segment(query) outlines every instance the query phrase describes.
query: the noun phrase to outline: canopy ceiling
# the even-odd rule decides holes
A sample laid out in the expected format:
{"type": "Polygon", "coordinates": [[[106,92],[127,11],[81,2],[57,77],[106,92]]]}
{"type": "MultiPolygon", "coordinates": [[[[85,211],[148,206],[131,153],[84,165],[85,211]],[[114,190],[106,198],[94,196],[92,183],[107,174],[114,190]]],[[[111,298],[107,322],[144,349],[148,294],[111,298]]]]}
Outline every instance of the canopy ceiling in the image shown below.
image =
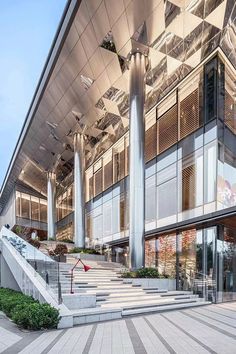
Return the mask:
{"type": "Polygon", "coordinates": [[[129,72],[126,59],[131,49],[142,46],[149,50],[149,54],[151,67],[146,77],[146,112],[154,105],[170,90],[216,48],[220,46],[234,66],[236,66],[236,5],[234,0],[85,0],[81,2],[73,0],[68,3],[45,68],[35,95],[23,130],[1,191],[0,200],[0,212],[6,202],[15,183],[18,179],[46,195],[46,171],[55,170],[59,182],[73,169],[73,132],[83,129],[86,136],[86,160],[88,165],[129,129],[129,72]]]}

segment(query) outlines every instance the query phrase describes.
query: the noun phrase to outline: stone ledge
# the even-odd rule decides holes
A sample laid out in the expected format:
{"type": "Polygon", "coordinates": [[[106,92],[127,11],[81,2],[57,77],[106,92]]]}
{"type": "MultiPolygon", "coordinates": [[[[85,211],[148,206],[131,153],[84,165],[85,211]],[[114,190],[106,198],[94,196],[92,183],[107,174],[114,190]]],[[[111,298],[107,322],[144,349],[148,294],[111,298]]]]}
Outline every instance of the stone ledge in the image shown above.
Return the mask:
{"type": "Polygon", "coordinates": [[[90,294],[80,294],[74,293],[76,294],[63,294],[63,302],[66,307],[71,310],[81,309],[94,308],[96,307],[96,295],[94,294],[88,295],[90,294]]]}

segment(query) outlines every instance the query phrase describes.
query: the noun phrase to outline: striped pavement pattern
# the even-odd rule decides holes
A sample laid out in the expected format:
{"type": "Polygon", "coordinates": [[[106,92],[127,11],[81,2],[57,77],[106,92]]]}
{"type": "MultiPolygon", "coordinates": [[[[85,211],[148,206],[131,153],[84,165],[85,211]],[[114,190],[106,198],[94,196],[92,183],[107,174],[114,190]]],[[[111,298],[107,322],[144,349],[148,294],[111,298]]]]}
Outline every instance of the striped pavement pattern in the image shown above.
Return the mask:
{"type": "MultiPolygon", "coordinates": [[[[57,330],[45,332],[15,334],[8,329],[2,328],[2,324],[0,321],[0,353],[11,354],[17,353],[24,354],[65,354],[69,353],[94,354],[158,354],[177,353],[182,354],[213,353],[218,353],[231,354],[236,353],[236,302],[207,306],[177,311],[173,311],[155,314],[139,317],[132,317],[120,320],[108,321],[103,323],[84,325],[65,330],[57,330]]],[[[14,327],[17,332],[19,330],[14,327]]]]}

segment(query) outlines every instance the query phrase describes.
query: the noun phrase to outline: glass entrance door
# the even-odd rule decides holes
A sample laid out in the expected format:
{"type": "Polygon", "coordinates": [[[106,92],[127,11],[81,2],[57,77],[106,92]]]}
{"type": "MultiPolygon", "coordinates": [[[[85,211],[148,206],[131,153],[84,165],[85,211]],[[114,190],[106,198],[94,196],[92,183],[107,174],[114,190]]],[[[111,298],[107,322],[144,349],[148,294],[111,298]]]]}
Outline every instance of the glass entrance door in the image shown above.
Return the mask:
{"type": "Polygon", "coordinates": [[[177,272],[179,288],[180,290],[191,291],[198,294],[201,297],[203,297],[203,235],[202,230],[191,229],[181,232],[177,237],[178,264],[178,272],[177,272]]]}
{"type": "Polygon", "coordinates": [[[217,239],[217,302],[221,302],[230,301],[236,300],[236,231],[224,226],[220,226],[217,239]]]}
{"type": "Polygon", "coordinates": [[[198,230],[194,229],[184,231],[178,235],[177,250],[178,250],[177,254],[178,270],[177,275],[179,287],[180,290],[186,290],[193,291],[193,293],[206,300],[215,302],[216,298],[216,282],[215,251],[216,227],[198,230]]]}

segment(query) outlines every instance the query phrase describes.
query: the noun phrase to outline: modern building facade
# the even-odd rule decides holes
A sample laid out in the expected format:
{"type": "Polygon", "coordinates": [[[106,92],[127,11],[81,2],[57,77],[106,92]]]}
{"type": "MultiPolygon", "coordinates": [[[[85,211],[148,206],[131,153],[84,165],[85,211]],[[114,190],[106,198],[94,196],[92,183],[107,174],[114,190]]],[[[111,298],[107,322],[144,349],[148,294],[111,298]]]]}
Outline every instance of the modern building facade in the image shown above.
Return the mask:
{"type": "Polygon", "coordinates": [[[9,224],[13,229],[18,225],[37,230],[40,236],[60,240],[71,239],[78,247],[110,246],[117,260],[134,268],[146,266],[157,267],[161,274],[176,277],[177,286],[188,289],[194,285],[197,292],[215,302],[236,300],[236,60],[235,43],[236,3],[230,0],[186,0],[180,1],[148,0],[100,0],[72,1],[68,2],[5,178],[0,195],[0,224],[9,224]]]}

